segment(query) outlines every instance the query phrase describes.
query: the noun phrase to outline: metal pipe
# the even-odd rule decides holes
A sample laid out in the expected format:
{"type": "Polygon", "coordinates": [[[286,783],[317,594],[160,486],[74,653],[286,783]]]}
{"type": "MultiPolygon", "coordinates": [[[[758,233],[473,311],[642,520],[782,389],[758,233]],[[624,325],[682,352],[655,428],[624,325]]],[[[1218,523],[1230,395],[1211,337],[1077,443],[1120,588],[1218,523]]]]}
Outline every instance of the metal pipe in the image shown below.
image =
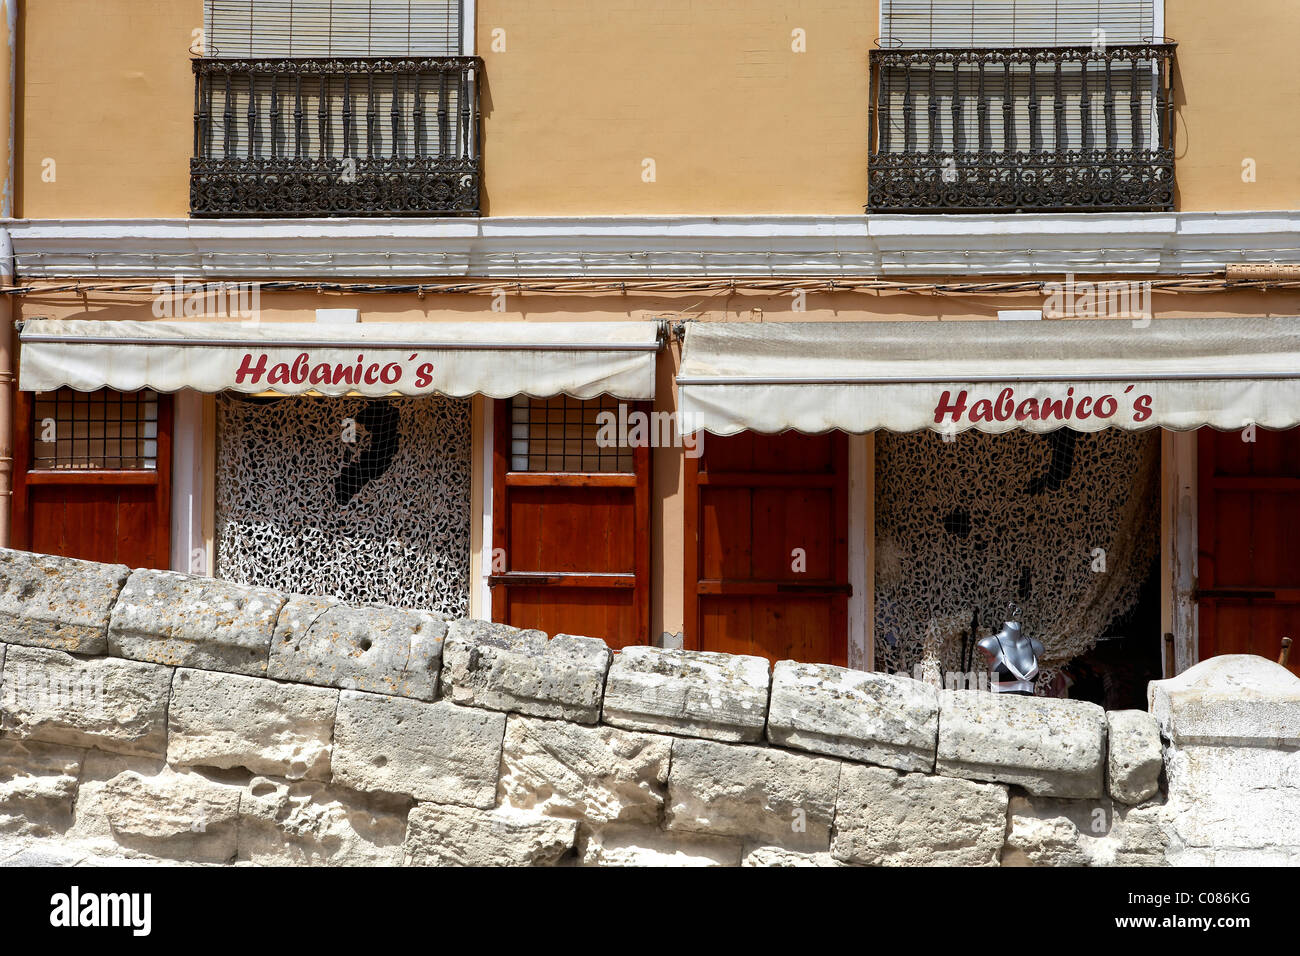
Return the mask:
{"type": "MultiPolygon", "coordinates": [[[[0,300],[0,548],[11,544],[12,498],[14,468],[13,445],[14,425],[13,376],[15,331],[13,323],[15,308],[11,296],[2,296],[0,300]]],[[[0,117],[0,128],[7,128],[7,139],[5,144],[4,181],[0,196],[0,219],[9,220],[16,215],[15,182],[17,161],[16,148],[16,91],[18,63],[18,0],[0,0],[3,5],[6,37],[3,53],[6,62],[0,62],[0,82],[8,86],[0,92],[0,110],[7,111],[7,117],[0,117]]],[[[7,287],[14,285],[16,271],[11,237],[7,228],[0,227],[0,283],[7,287]]]]}
{"type": "Polygon", "coordinates": [[[655,352],[661,348],[661,342],[645,343],[455,343],[413,340],[400,341],[388,340],[367,341],[363,338],[350,340],[295,340],[205,339],[152,337],[146,338],[46,334],[26,331],[32,327],[28,324],[20,337],[23,343],[47,343],[89,345],[151,346],[211,348],[300,349],[314,348],[344,350],[486,351],[617,352],[655,352]]]}
{"type": "Polygon", "coordinates": [[[733,385],[752,386],[887,385],[908,385],[915,384],[957,386],[969,384],[1052,383],[1123,383],[1199,381],[1278,380],[1300,379],[1300,367],[1282,372],[1261,371],[1136,373],[1129,375],[1094,375],[1000,374],[965,376],[917,377],[883,377],[761,378],[735,377],[699,377],[677,376],[677,385],[694,386],[733,385]]]}

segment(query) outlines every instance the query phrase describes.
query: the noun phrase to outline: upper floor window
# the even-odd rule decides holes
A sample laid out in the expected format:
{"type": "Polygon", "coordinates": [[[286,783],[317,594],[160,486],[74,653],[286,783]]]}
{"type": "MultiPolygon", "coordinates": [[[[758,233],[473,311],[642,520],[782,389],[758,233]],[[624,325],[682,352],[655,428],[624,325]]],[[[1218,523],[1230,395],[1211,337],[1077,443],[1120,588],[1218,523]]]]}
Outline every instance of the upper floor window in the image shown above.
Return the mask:
{"type": "Polygon", "coordinates": [[[1174,45],[1155,36],[1155,0],[882,0],[880,49],[872,51],[871,147],[868,209],[876,211],[938,211],[1155,210],[1172,208],[1174,190],[1170,81],[1174,45]]]}
{"type": "Polygon", "coordinates": [[[461,53],[462,0],[204,0],[206,55],[217,57],[287,57],[452,56],[461,53]]]}
{"type": "Polygon", "coordinates": [[[191,213],[195,216],[417,216],[478,213],[480,160],[477,58],[460,56],[464,0],[205,0],[205,54],[196,61],[194,157],[191,162],[191,213]]]}

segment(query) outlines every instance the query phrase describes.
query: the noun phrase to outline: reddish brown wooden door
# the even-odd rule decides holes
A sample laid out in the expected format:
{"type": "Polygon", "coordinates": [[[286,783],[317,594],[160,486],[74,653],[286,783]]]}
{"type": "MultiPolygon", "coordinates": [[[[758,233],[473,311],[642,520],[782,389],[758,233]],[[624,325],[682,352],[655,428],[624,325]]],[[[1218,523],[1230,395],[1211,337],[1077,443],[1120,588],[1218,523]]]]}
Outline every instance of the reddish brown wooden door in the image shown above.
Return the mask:
{"type": "Polygon", "coordinates": [[[808,437],[794,432],[772,436],[750,433],[724,438],[705,436],[701,458],[686,461],[686,557],[685,568],[687,647],[699,649],[844,665],[847,657],[847,604],[850,588],[847,578],[847,437],[840,433],[808,437]]]}
{"type": "Polygon", "coordinates": [[[12,534],[14,547],[44,553],[158,569],[170,568],[170,496],[172,412],[170,395],[110,392],[76,393],[66,389],[56,393],[19,393],[15,406],[15,469],[12,534]]]}
{"type": "MultiPolygon", "coordinates": [[[[1282,637],[1300,638],[1300,428],[1277,433],[1256,429],[1254,442],[1243,441],[1241,432],[1220,433],[1204,427],[1198,437],[1199,654],[1202,659],[1216,655],[1248,653],[1278,659],[1282,637]]],[[[1300,651],[1293,650],[1289,667],[1300,674],[1300,651]]]]}
{"type": "Polygon", "coordinates": [[[519,627],[602,638],[614,648],[648,643],[650,577],[650,448],[602,448],[596,445],[597,414],[618,410],[618,403],[607,399],[585,402],[562,397],[497,402],[493,490],[492,619],[519,627]]]}

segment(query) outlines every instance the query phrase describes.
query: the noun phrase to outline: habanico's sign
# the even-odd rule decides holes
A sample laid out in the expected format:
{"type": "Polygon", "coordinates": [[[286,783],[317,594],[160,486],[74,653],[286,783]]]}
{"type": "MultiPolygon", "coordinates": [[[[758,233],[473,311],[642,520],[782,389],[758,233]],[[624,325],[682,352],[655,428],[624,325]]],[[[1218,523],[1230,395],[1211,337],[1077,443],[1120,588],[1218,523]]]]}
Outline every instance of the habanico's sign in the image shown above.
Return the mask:
{"type": "MultiPolygon", "coordinates": [[[[356,354],[355,361],[327,361],[303,351],[291,361],[272,362],[267,353],[245,353],[235,374],[235,385],[262,386],[290,385],[299,386],[370,386],[385,385],[395,387],[405,385],[419,389],[428,389],[433,383],[434,364],[428,361],[421,362],[419,353],[412,353],[401,361],[394,361],[389,353],[379,358],[362,353],[356,354]]],[[[341,350],[330,350],[334,354],[341,350]]]]}
{"type": "MultiPolygon", "coordinates": [[[[1111,424],[1130,421],[1141,424],[1151,418],[1153,396],[1138,390],[1137,385],[1129,385],[1116,393],[1076,392],[1076,387],[1067,387],[1063,393],[1048,396],[1018,397],[1014,386],[1005,386],[993,397],[972,398],[968,389],[943,391],[935,407],[933,420],[935,424],[1023,423],[1032,422],[1081,423],[1087,421],[1105,421],[1111,424]]],[[[1024,386],[1024,391],[1039,390],[1042,386],[1024,386]]]]}

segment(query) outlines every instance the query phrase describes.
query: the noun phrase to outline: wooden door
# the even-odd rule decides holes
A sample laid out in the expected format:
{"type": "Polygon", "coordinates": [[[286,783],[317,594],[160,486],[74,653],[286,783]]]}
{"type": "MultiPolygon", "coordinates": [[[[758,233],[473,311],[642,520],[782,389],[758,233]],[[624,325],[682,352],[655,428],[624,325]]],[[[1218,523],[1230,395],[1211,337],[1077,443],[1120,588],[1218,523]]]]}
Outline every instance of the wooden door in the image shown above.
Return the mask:
{"type": "Polygon", "coordinates": [[[12,533],[14,547],[49,554],[156,569],[170,568],[171,468],[172,398],[147,391],[122,393],[107,389],[88,393],[65,389],[49,393],[18,392],[15,404],[15,469],[12,533]]]}
{"type": "Polygon", "coordinates": [[[783,659],[844,665],[847,657],[847,604],[849,595],[847,541],[847,437],[842,433],[808,436],[793,432],[771,436],[747,432],[731,437],[704,436],[701,458],[686,461],[686,548],[685,575],[687,646],[696,649],[765,656],[774,662],[783,659]]]}
{"type": "MultiPolygon", "coordinates": [[[[496,403],[493,494],[492,619],[524,628],[602,638],[614,648],[649,642],[650,554],[650,447],[603,446],[598,443],[602,413],[619,416],[619,403],[612,399],[581,401],[565,397],[542,399],[521,398],[496,403]]],[[[624,405],[624,412],[650,412],[644,405],[624,405]]]]}
{"type": "MultiPolygon", "coordinates": [[[[1198,436],[1199,507],[1198,524],[1199,573],[1197,593],[1199,616],[1199,658],[1225,654],[1255,654],[1277,660],[1283,636],[1300,637],[1300,428],[1276,433],[1256,428],[1253,441],[1244,441],[1242,432],[1219,432],[1203,427],[1198,436]]],[[[1300,675],[1300,650],[1293,650],[1289,667],[1300,675]]]]}

